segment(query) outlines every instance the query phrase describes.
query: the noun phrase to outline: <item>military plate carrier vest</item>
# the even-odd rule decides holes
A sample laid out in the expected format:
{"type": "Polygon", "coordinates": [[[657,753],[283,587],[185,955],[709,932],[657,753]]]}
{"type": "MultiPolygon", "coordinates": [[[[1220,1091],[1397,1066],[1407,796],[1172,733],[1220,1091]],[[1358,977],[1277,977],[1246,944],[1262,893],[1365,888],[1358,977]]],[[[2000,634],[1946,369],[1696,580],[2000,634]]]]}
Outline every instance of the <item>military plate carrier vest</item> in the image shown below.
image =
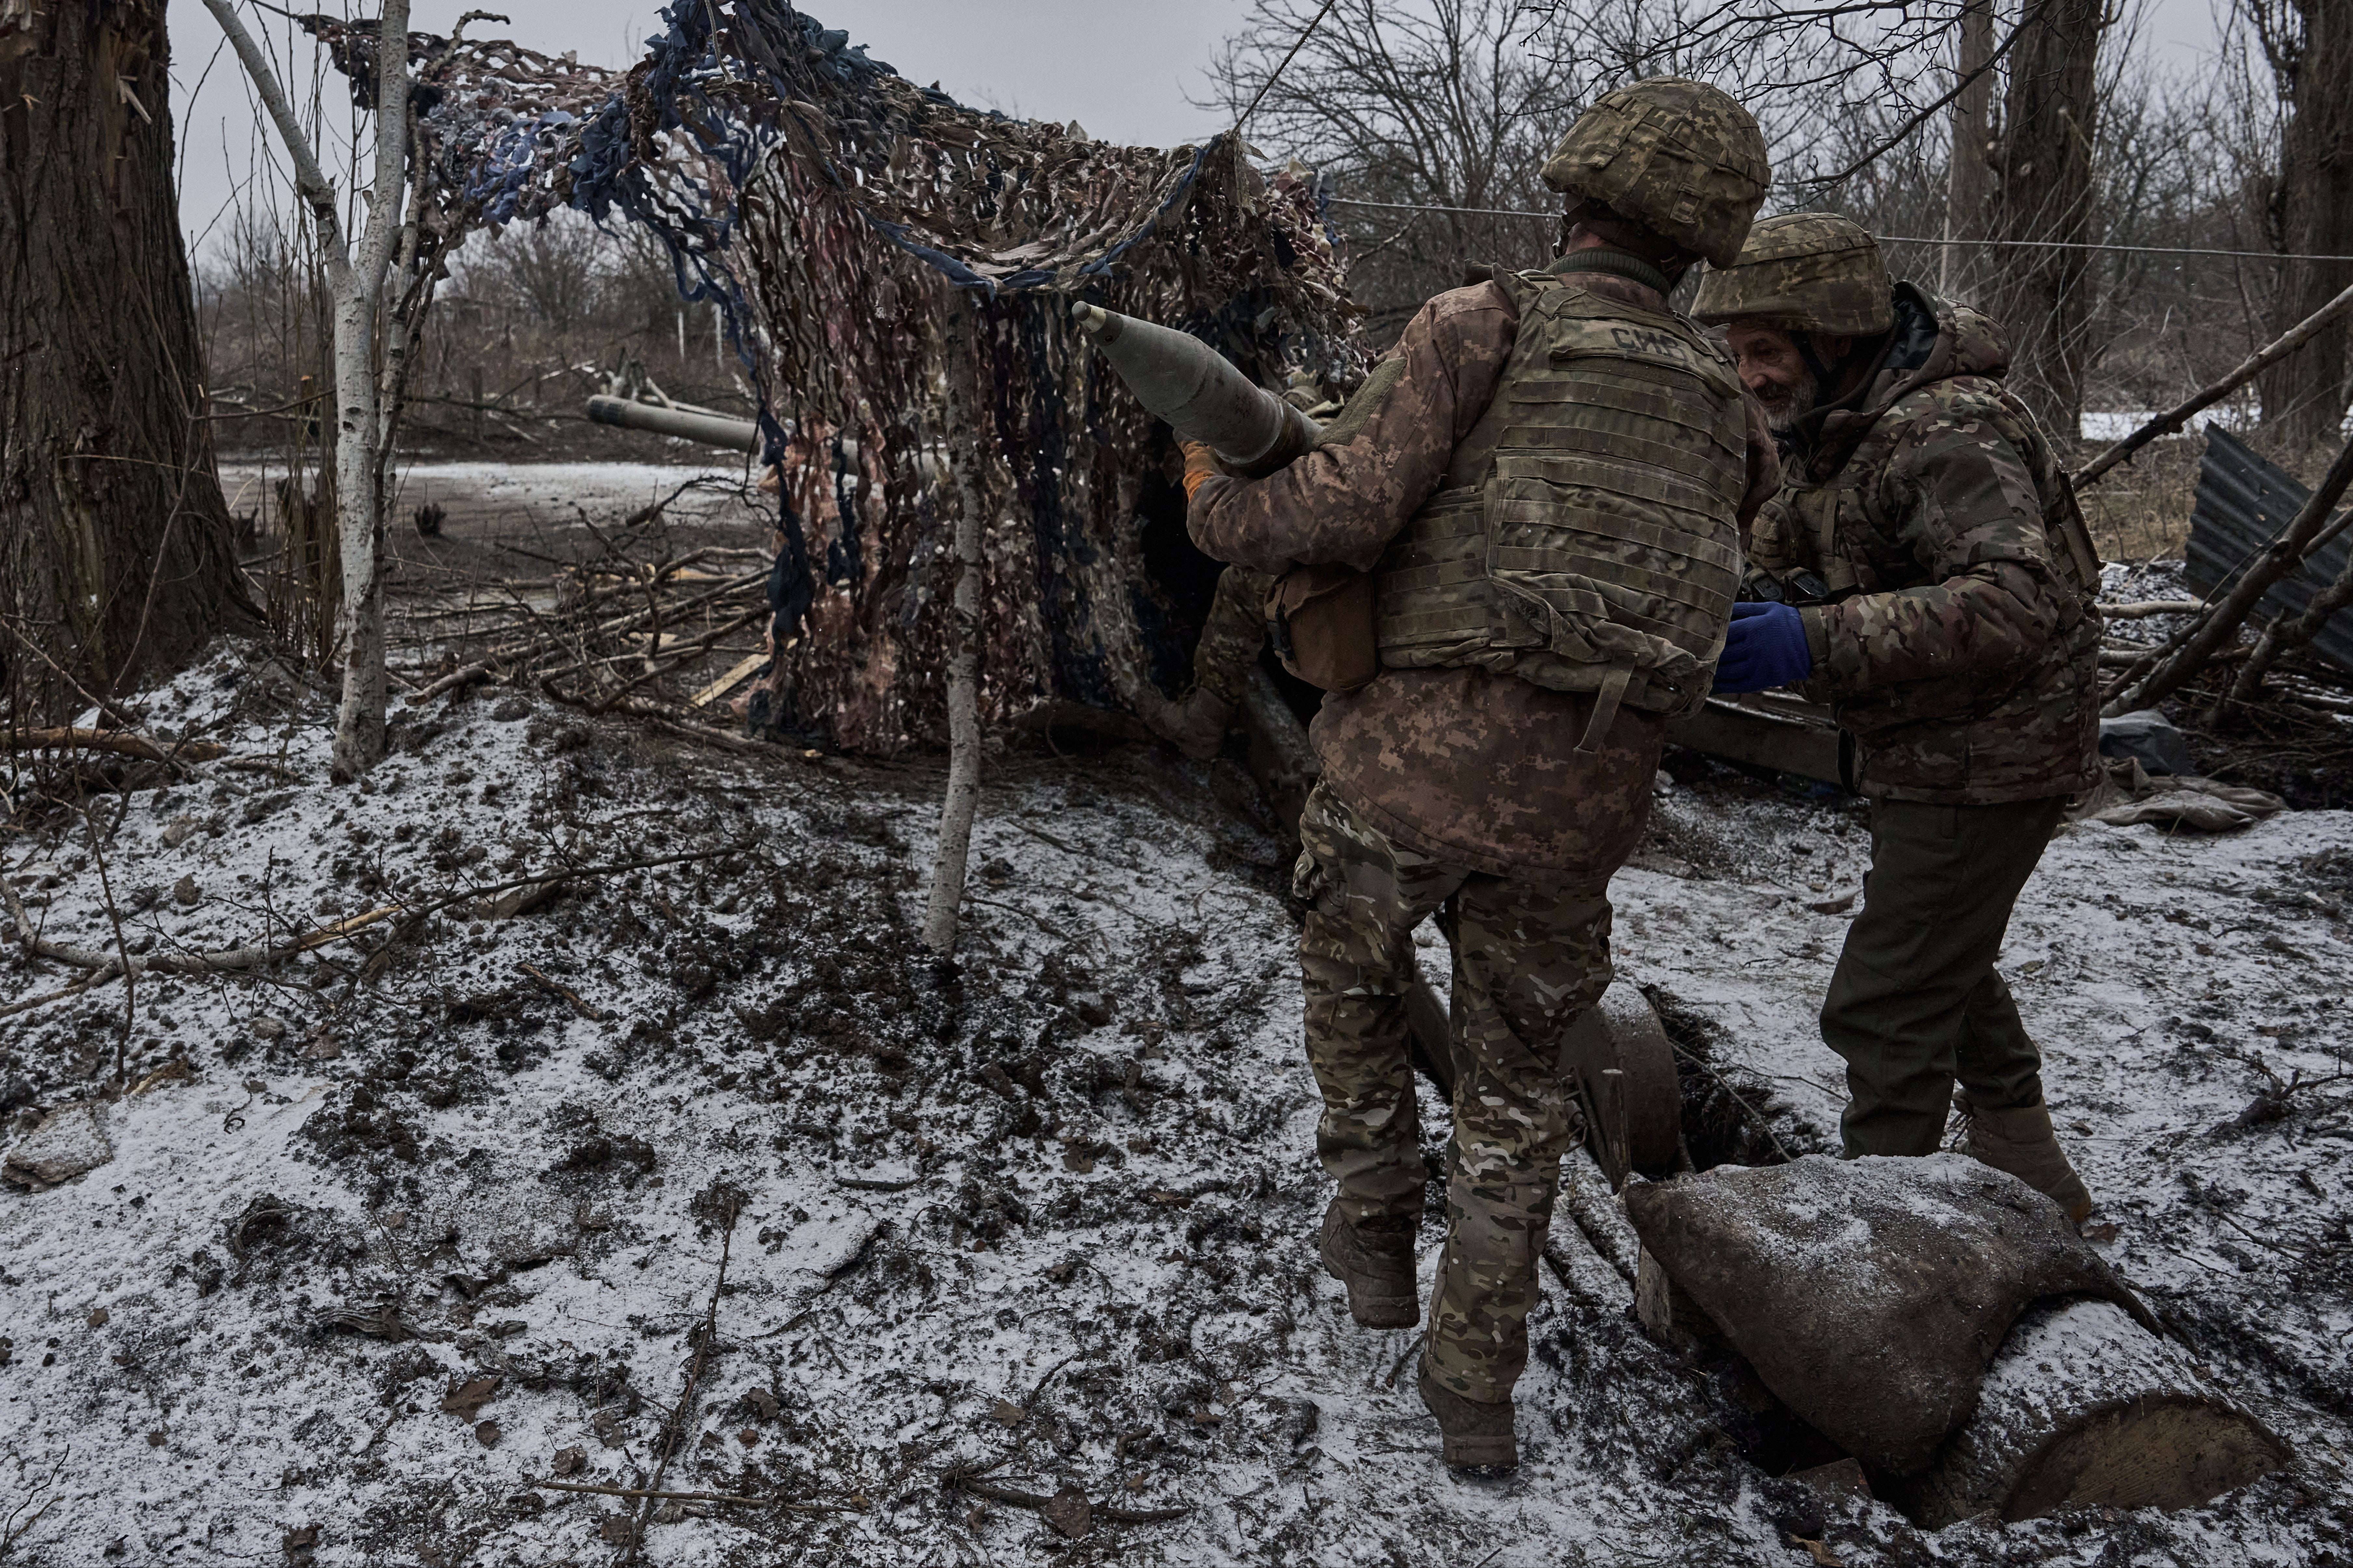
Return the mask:
{"type": "Polygon", "coordinates": [[[1376,574],[1376,627],[1380,663],[1390,668],[1478,667],[1555,690],[1596,692],[1596,710],[1577,752],[1598,752],[1621,702],[1670,716],[1695,710],[1705,700],[1740,578],[1736,512],[1747,479],[1743,392],[1730,360],[1685,320],[1595,294],[1574,273],[1536,272],[1497,277],[1520,307],[1518,334],[1490,407],[1455,451],[1445,480],[1391,544],[1376,574]]]}

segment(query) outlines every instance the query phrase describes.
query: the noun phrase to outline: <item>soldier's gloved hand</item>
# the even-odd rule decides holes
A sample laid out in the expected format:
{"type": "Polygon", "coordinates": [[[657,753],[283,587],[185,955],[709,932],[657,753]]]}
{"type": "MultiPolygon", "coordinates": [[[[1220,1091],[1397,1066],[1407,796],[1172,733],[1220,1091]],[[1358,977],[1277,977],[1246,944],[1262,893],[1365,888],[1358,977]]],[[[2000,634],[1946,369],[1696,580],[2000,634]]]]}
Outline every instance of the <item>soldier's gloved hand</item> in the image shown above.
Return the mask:
{"type": "Polygon", "coordinates": [[[1712,689],[1716,694],[1740,694],[1788,685],[1806,679],[1812,673],[1813,660],[1799,610],[1783,603],[1742,603],[1732,605],[1732,619],[1712,689]]]}
{"type": "Polygon", "coordinates": [[[1218,464],[1214,450],[1204,443],[1186,441],[1179,444],[1185,462],[1182,482],[1188,503],[1206,479],[1222,472],[1218,464]]]}

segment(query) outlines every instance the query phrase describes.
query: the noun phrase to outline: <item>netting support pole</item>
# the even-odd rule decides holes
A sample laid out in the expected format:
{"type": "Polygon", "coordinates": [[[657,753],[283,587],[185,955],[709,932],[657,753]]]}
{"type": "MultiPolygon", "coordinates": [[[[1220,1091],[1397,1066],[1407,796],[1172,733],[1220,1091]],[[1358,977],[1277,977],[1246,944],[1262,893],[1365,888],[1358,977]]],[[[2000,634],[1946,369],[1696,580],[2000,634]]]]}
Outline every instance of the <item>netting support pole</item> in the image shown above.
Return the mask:
{"type": "Polygon", "coordinates": [[[975,316],[960,310],[946,347],[948,442],[959,510],[954,536],[953,614],[955,639],[947,668],[947,710],[950,741],[949,771],[924,925],[924,941],[935,954],[946,956],[954,951],[971,835],[980,791],[981,738],[977,694],[982,634],[980,595],[987,489],[981,471],[985,453],[976,379],[978,325],[975,316]]]}

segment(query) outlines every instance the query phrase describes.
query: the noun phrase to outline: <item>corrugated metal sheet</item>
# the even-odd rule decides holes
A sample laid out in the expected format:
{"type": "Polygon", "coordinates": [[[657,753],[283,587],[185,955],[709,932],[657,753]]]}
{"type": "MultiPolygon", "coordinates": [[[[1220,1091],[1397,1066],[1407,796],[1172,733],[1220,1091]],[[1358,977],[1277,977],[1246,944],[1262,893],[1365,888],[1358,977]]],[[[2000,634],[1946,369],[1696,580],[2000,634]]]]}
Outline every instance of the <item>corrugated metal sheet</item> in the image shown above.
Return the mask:
{"type": "MultiPolygon", "coordinates": [[[[2241,564],[2269,544],[2290,522],[2310,497],[2308,489],[2265,461],[2220,426],[2209,423],[2186,553],[2186,576],[2190,588],[2205,597],[2241,564]]],[[[2353,529],[2320,550],[2306,568],[2273,588],[2264,598],[2257,620],[2303,609],[2317,588],[2334,580],[2353,552],[2353,529]]],[[[2313,650],[2345,670],[2353,671],[2353,607],[2334,616],[2313,644],[2313,650]]]]}

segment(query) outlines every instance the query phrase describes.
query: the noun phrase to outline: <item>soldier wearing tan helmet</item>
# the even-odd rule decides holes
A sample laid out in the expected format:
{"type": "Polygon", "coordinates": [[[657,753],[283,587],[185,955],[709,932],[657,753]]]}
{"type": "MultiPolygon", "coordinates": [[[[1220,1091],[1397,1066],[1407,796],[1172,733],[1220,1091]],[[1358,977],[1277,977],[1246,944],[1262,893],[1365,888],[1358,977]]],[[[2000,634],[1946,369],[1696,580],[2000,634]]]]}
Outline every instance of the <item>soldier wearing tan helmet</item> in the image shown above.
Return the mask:
{"type": "Polygon", "coordinates": [[[1425,306],[1323,443],[1272,476],[1247,480],[1196,469],[1189,529],[1206,553],[1271,574],[1347,568],[1371,575],[1365,685],[1327,694],[1312,731],[1324,772],[1303,814],[1294,890],[1309,907],[1301,943],[1308,1055],[1324,1099],[1317,1152],[1339,1188],[1324,1221],[1320,1255],[1363,1325],[1404,1328],[1419,1321],[1415,1240],[1426,1187],[1403,1004],[1415,925],[1434,912],[1451,942],[1454,1101],[1447,1173],[1448,1224],[1419,1382],[1454,1466],[1514,1464],[1511,1390],[1526,1360],[1525,1323],[1571,1122],[1557,1062],[1563,1030],[1609,984],[1607,882],[1641,835],[1668,719],[1704,703],[1740,576],[1740,526],[1775,486],[1770,441],[1727,356],[1665,302],[1677,279],[1702,258],[1731,263],[1767,185],[1767,153],[1753,118],[1715,88],[1663,78],[1605,95],[1567,133],[1543,174],[1567,199],[1560,255],[1550,266],[1441,294],[1425,306]]]}
{"type": "Polygon", "coordinates": [[[1843,216],[1803,213],[1756,224],[1736,263],[1703,279],[1694,314],[1725,326],[1746,386],[1765,404],[1782,447],[1784,487],[1756,521],[1749,542],[1756,602],[1738,605],[1716,689],[1742,692],[1801,682],[1831,702],[1851,747],[1852,780],[1872,801],[1873,869],[1820,1013],[1825,1041],[1847,1061],[1851,1097],[1841,1129],[1847,1154],[1926,1155],[1942,1142],[1949,1096],[1965,1116],[1964,1151],[2029,1181],[2081,1222],[2093,1202],[2056,1141],[2040,1082],[2041,1057],[1995,964],[2012,907],[2073,795],[2097,781],[2097,560],[2050,442],[2002,382],[2008,346],[1993,321],[1891,279],[1872,237],[1843,216]]]}

